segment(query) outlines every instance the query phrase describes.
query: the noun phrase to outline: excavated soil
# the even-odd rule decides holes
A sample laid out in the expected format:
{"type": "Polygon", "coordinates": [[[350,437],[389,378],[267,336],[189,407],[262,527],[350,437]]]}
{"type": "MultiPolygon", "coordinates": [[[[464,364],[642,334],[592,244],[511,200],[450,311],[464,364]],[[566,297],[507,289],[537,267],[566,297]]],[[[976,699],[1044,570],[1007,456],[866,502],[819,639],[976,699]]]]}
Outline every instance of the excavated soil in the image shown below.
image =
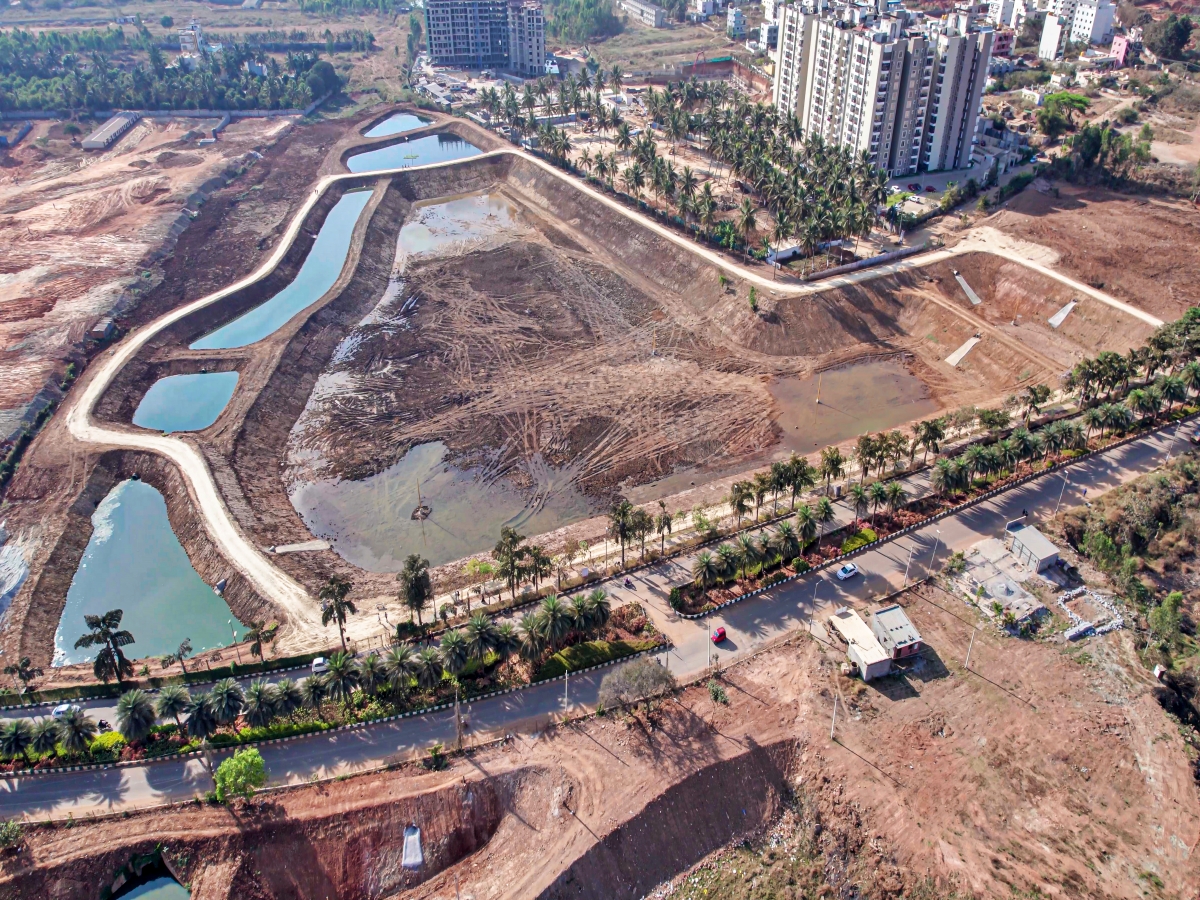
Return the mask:
{"type": "Polygon", "coordinates": [[[1058,266],[1083,281],[1170,322],[1197,303],[1197,286],[1200,282],[1200,210],[1184,202],[1126,196],[1101,188],[1082,188],[1056,182],[1055,188],[1043,193],[1028,189],[1007,203],[1002,210],[986,219],[986,223],[1004,232],[1051,248],[1059,254],[1058,266]]]}
{"type": "Polygon", "coordinates": [[[729,705],[715,705],[703,685],[685,691],[649,714],[613,714],[563,727],[529,722],[500,744],[477,750],[442,774],[409,768],[263,796],[228,809],[189,806],[62,828],[32,828],[22,850],[0,860],[0,896],[89,900],[131,855],[161,845],[197,900],[363,897],[577,898],[829,896],[870,898],[1051,896],[1069,898],[1191,897],[1200,885],[1200,873],[1189,851],[1200,835],[1200,797],[1182,739],[1150,693],[1152,685],[1125,632],[1088,640],[1085,655],[1070,655],[1058,643],[1004,638],[986,627],[975,636],[970,673],[959,665],[974,624],[961,600],[925,586],[901,599],[928,647],[898,675],[866,684],[839,675],[842,652],[803,635],[721,674],[729,705]],[[429,865],[416,882],[396,869],[402,826],[421,823],[429,865]],[[767,873],[785,864],[791,877],[768,892],[767,873]],[[828,738],[834,694],[840,699],[836,742],[828,738]],[[720,877],[723,890],[706,894],[700,889],[720,877]]]}

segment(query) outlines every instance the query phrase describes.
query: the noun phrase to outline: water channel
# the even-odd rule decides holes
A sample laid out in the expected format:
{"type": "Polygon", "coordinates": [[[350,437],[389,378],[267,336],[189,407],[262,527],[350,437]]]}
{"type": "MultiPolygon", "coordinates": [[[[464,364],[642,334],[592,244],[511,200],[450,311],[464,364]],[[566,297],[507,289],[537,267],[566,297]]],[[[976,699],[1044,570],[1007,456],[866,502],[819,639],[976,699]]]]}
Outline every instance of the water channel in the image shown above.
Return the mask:
{"type": "Polygon", "coordinates": [[[175,651],[184,639],[190,639],[194,652],[229,645],[232,631],[239,639],[244,630],[222,598],[198,576],[171,528],[164,499],[156,489],[139,480],[125,480],[111,490],[92,515],[93,531],[70,587],[55,639],[54,666],[86,662],[95,657],[95,649],[74,649],[75,640],[88,631],[84,615],[99,615],[116,608],[124,611],[121,627],[132,633],[136,642],[125,651],[130,658],[160,656],[175,651]]]}
{"type": "Polygon", "coordinates": [[[188,374],[171,376],[157,380],[146,393],[133,416],[133,424],[157,431],[170,433],[203,430],[214,423],[232,396],[238,381],[238,372],[188,374]]]}
{"type": "Polygon", "coordinates": [[[228,349],[249,345],[270,335],[297,314],[322,297],[335,283],[345,262],[355,226],[372,193],[369,189],[345,193],[328,214],[315,241],[295,278],[288,286],[265,302],[191,344],[190,348],[196,350],[228,349]]]}
{"type": "Polygon", "coordinates": [[[364,137],[375,138],[393,135],[417,129],[429,124],[432,120],[409,113],[395,113],[366,131],[364,137]]]}
{"type": "Polygon", "coordinates": [[[125,892],[121,892],[115,895],[114,900],[188,900],[191,895],[189,891],[171,877],[167,876],[160,876],[136,885],[125,892]]]}
{"type": "Polygon", "coordinates": [[[480,149],[467,141],[453,134],[434,134],[353,155],[347,159],[346,164],[350,172],[357,173],[400,168],[452,161],[472,157],[481,153],[480,149]]]}

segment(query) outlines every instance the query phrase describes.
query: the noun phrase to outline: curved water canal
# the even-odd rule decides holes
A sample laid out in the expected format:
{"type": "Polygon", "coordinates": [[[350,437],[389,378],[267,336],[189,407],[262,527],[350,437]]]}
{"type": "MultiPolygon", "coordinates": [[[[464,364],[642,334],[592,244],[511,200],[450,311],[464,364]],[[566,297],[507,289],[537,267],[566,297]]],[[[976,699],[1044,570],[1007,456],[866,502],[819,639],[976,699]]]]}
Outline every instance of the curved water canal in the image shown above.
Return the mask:
{"type": "Polygon", "coordinates": [[[93,531],[69,590],[66,603],[55,638],[55,667],[93,660],[95,649],[74,649],[75,641],[88,631],[84,615],[100,615],[112,609],[124,610],[121,626],[132,633],[136,642],[125,651],[130,658],[161,656],[175,651],[184,639],[190,639],[194,652],[228,645],[235,636],[239,639],[245,630],[225,603],[196,573],[171,528],[164,499],[156,489],[139,480],[125,480],[112,489],[92,515],[93,531]]]}
{"type": "Polygon", "coordinates": [[[433,120],[409,113],[395,113],[377,124],[364,133],[364,137],[375,138],[382,137],[401,133],[419,128],[429,124],[433,120]]]}
{"type": "Polygon", "coordinates": [[[238,382],[238,372],[188,374],[171,376],[157,380],[146,393],[134,414],[132,422],[138,426],[166,433],[204,430],[214,423],[230,400],[238,382]]]}
{"type": "Polygon", "coordinates": [[[227,349],[246,346],[267,337],[326,293],[336,281],[346,260],[354,228],[372,193],[369,189],[348,192],[342,196],[326,217],[315,241],[294,280],[278,294],[229,323],[211,332],[189,346],[195,350],[227,349]]]}
{"type": "Polygon", "coordinates": [[[347,168],[353,173],[402,168],[457,160],[479,155],[482,151],[471,143],[453,134],[440,133],[394,144],[380,149],[370,150],[350,156],[346,162],[347,168]]]}
{"type": "Polygon", "coordinates": [[[190,892],[170,876],[159,876],[134,886],[125,891],[114,895],[114,900],[188,900],[191,896],[190,892]]]}

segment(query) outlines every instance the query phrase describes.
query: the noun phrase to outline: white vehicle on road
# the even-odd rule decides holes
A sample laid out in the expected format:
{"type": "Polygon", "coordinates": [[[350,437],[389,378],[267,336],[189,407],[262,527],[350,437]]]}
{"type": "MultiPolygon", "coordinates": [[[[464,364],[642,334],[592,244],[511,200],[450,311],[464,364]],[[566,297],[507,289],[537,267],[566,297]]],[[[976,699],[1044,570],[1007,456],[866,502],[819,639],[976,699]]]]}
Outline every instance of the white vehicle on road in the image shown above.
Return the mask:
{"type": "Polygon", "coordinates": [[[311,671],[313,675],[318,675],[326,673],[328,670],[328,661],[323,657],[317,657],[311,661],[311,671]]]}
{"type": "Polygon", "coordinates": [[[82,711],[82,707],[77,704],[69,703],[64,703],[55,707],[52,712],[52,717],[56,719],[61,719],[73,711],[82,711]]]}
{"type": "Polygon", "coordinates": [[[861,573],[855,563],[846,563],[836,571],[836,575],[839,580],[847,580],[861,573]]]}

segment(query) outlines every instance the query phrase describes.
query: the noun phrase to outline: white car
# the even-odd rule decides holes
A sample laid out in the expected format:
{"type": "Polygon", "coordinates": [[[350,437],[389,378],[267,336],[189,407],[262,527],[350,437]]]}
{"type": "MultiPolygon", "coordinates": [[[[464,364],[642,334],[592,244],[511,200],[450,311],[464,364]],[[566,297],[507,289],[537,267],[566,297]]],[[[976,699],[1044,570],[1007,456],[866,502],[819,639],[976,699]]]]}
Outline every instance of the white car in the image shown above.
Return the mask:
{"type": "Polygon", "coordinates": [[[55,707],[52,712],[53,718],[60,719],[73,711],[82,711],[82,707],[77,704],[68,703],[64,703],[55,707]]]}
{"type": "Polygon", "coordinates": [[[858,568],[854,563],[845,564],[837,570],[836,575],[839,580],[847,580],[861,573],[858,568]]]}
{"type": "Polygon", "coordinates": [[[328,671],[328,661],[323,657],[317,657],[311,661],[311,670],[312,674],[317,675],[325,673],[328,671]]]}

